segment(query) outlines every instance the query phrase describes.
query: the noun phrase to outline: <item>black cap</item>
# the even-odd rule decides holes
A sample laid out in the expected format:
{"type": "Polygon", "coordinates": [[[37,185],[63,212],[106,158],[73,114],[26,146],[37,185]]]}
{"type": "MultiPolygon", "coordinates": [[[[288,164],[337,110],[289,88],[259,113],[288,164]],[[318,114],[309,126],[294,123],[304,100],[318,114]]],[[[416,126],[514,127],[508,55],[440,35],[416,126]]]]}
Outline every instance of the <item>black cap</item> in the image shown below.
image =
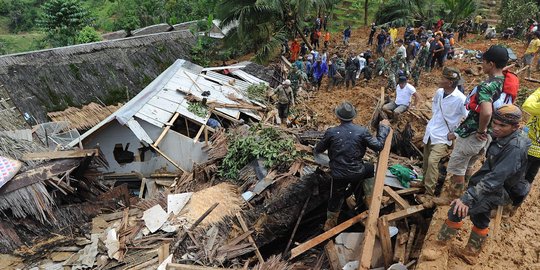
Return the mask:
{"type": "Polygon", "coordinates": [[[488,61],[493,62],[499,67],[504,67],[507,63],[509,59],[509,57],[508,52],[506,48],[499,45],[493,45],[485,52],[483,54],[482,58],[488,61]]]}
{"type": "Polygon", "coordinates": [[[407,77],[405,76],[400,76],[398,80],[399,83],[404,82],[408,81],[407,80],[407,77]]]}

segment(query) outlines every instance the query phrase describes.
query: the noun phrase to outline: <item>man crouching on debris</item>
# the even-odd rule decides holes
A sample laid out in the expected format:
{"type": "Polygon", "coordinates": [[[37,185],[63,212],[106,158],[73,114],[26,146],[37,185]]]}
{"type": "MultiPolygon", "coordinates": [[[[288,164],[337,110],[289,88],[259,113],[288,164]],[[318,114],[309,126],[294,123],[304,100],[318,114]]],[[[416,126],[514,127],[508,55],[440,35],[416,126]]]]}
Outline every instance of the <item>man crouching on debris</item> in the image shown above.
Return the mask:
{"type": "Polygon", "coordinates": [[[471,178],[467,191],[459,198],[452,201],[448,217],[438,234],[437,239],[441,243],[446,243],[462,226],[464,218],[469,214],[473,227],[465,249],[455,251],[457,255],[470,264],[475,264],[479,254],[488,235],[491,211],[499,206],[508,204],[520,194],[515,194],[526,181],[524,177],[526,171],[528,146],[532,143],[524,136],[520,135],[519,125],[522,115],[521,110],[513,105],[504,105],[494,113],[492,125],[493,130],[492,135],[495,139],[491,143],[487,151],[485,163],[471,178]]]}
{"type": "Polygon", "coordinates": [[[379,152],[383,148],[385,140],[390,130],[388,120],[381,120],[379,127],[378,134],[376,138],[371,135],[367,128],[353,124],[352,121],[356,115],[356,111],[353,105],[348,102],[342,102],[335,110],[336,117],[341,121],[340,125],[335,127],[329,128],[314,149],[315,157],[327,150],[330,161],[329,165],[331,172],[332,179],[331,186],[331,192],[328,204],[327,219],[324,226],[324,230],[329,230],[337,225],[338,218],[346,193],[350,195],[352,191],[357,191],[355,195],[357,203],[357,205],[362,201],[363,193],[362,189],[359,185],[363,179],[374,176],[374,168],[373,164],[362,161],[367,147],[379,152]],[[348,190],[349,183],[351,186],[348,190]]]}

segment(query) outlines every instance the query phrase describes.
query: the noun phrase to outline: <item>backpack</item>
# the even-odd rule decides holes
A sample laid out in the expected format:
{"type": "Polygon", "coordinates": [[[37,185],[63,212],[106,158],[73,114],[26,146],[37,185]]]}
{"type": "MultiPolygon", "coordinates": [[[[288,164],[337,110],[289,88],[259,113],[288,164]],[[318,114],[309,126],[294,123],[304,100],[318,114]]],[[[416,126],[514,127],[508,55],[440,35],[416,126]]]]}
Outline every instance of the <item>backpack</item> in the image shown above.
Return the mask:
{"type": "MultiPolygon", "coordinates": [[[[519,88],[519,79],[515,73],[514,73],[507,70],[503,71],[504,77],[503,81],[502,92],[495,94],[492,105],[495,110],[502,106],[506,104],[513,104],[516,100],[519,88]]],[[[466,104],[466,108],[470,111],[480,112],[480,104],[478,104],[478,100],[477,87],[475,87],[467,97],[466,104]]]]}

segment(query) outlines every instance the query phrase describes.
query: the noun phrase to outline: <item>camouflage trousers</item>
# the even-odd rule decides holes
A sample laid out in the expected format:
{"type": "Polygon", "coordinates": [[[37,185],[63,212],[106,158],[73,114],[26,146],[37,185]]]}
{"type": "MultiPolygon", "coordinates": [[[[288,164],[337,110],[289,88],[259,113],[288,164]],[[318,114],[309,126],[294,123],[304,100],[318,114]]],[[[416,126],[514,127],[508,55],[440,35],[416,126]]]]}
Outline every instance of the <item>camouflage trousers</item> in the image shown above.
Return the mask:
{"type": "Polygon", "coordinates": [[[421,73],[421,68],[415,66],[412,70],[411,73],[412,79],[413,77],[414,85],[417,86],[418,84],[421,73]]]}
{"type": "Polygon", "coordinates": [[[390,90],[394,90],[396,87],[397,86],[396,77],[394,74],[390,74],[388,77],[387,81],[387,85],[386,88],[390,90]]]}

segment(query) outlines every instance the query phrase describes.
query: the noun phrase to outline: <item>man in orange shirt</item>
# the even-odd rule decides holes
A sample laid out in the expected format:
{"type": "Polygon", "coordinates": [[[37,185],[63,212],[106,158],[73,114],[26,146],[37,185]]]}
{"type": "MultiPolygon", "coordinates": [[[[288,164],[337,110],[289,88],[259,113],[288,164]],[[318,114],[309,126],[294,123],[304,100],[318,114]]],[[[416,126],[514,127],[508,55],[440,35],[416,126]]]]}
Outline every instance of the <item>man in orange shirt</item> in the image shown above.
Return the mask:
{"type": "Polygon", "coordinates": [[[324,48],[327,49],[328,49],[328,45],[330,41],[331,35],[330,37],[330,32],[327,31],[325,34],[324,39],[324,48]]]}
{"type": "Polygon", "coordinates": [[[292,62],[296,61],[298,57],[300,50],[300,45],[297,40],[295,37],[291,45],[291,58],[292,62]]]}

